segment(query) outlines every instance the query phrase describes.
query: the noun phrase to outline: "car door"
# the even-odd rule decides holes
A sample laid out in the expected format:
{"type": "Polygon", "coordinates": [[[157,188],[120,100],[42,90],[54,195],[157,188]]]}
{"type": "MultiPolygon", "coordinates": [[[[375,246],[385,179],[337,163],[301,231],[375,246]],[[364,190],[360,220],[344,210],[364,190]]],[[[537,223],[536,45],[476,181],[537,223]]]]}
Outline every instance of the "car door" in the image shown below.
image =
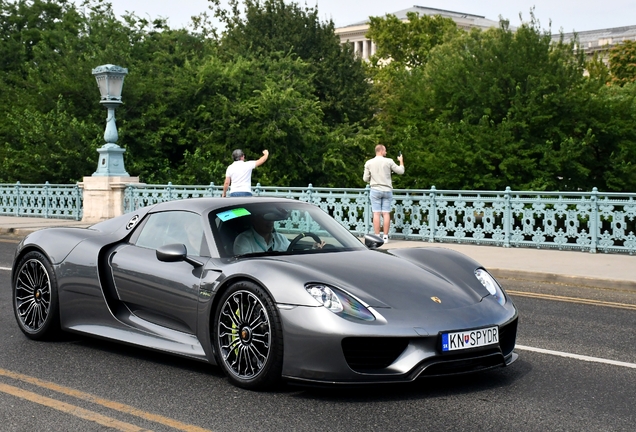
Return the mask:
{"type": "Polygon", "coordinates": [[[111,259],[112,274],[118,298],[138,317],[168,328],[194,334],[196,330],[196,321],[199,287],[203,266],[194,266],[184,261],[172,262],[162,262],[157,259],[156,251],[159,247],[169,244],[185,244],[189,256],[193,256],[204,263],[208,254],[200,215],[182,211],[171,211],[151,214],[134,242],[118,249],[111,259]]]}

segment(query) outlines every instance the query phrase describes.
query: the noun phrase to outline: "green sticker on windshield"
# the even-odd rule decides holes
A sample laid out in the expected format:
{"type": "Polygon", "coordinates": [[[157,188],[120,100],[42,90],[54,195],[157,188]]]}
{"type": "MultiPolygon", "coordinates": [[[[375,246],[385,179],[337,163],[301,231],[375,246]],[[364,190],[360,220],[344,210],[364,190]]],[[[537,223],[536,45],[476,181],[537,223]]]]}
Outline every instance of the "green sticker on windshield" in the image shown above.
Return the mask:
{"type": "Polygon", "coordinates": [[[238,217],[247,216],[251,214],[247,209],[243,208],[236,208],[234,209],[228,210],[217,214],[217,216],[220,220],[224,222],[238,217]]]}

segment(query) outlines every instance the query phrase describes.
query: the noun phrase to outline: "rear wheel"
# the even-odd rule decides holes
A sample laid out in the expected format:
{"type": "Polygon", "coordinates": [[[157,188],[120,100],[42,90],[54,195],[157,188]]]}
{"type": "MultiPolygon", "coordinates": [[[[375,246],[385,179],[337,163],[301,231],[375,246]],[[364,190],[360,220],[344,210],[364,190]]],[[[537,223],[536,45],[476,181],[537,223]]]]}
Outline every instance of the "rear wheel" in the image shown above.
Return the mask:
{"type": "Polygon", "coordinates": [[[28,337],[35,340],[48,339],[54,337],[59,331],[59,316],[57,282],[51,265],[48,259],[40,252],[33,251],[28,253],[19,261],[15,278],[13,282],[13,306],[16,319],[21,330],[28,337]]]}
{"type": "Polygon", "coordinates": [[[283,348],[282,328],[277,308],[267,293],[259,286],[251,282],[245,281],[233,284],[223,295],[215,312],[213,333],[215,348],[219,358],[219,363],[230,380],[239,387],[251,389],[263,389],[271,386],[280,380],[282,370],[283,348]]]}

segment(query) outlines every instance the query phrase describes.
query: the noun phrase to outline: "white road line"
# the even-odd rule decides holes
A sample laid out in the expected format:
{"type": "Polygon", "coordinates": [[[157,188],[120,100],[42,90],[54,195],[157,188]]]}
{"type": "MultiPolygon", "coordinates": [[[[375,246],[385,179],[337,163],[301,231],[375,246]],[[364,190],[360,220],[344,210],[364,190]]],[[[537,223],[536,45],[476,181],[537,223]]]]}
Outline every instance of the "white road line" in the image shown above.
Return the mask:
{"type": "Polygon", "coordinates": [[[636,363],[631,363],[599,358],[581,355],[570,353],[555,351],[532,347],[520,345],[516,345],[515,348],[518,349],[563,357],[576,359],[584,361],[600,363],[631,368],[636,369],[636,363]]]}
{"type": "Polygon", "coordinates": [[[11,271],[13,269],[9,267],[0,267],[0,271],[1,270],[11,271]]]}

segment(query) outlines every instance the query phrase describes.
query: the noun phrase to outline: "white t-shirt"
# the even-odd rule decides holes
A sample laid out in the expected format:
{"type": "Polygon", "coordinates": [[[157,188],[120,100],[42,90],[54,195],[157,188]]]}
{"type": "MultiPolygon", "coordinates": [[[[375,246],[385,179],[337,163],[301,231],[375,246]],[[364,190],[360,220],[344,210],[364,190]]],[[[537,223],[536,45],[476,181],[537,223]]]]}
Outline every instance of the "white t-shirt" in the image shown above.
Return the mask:
{"type": "Polygon", "coordinates": [[[265,239],[252,228],[251,228],[237,235],[234,243],[233,248],[235,254],[240,255],[244,254],[265,252],[269,250],[276,251],[286,251],[290,244],[290,241],[283,235],[275,231],[271,235],[270,243],[266,244],[265,239]]]}
{"type": "Polygon", "coordinates": [[[256,166],[256,161],[244,161],[241,160],[233,162],[226,170],[226,179],[228,176],[231,180],[230,187],[230,193],[239,192],[251,192],[251,175],[252,171],[256,166]]]}

